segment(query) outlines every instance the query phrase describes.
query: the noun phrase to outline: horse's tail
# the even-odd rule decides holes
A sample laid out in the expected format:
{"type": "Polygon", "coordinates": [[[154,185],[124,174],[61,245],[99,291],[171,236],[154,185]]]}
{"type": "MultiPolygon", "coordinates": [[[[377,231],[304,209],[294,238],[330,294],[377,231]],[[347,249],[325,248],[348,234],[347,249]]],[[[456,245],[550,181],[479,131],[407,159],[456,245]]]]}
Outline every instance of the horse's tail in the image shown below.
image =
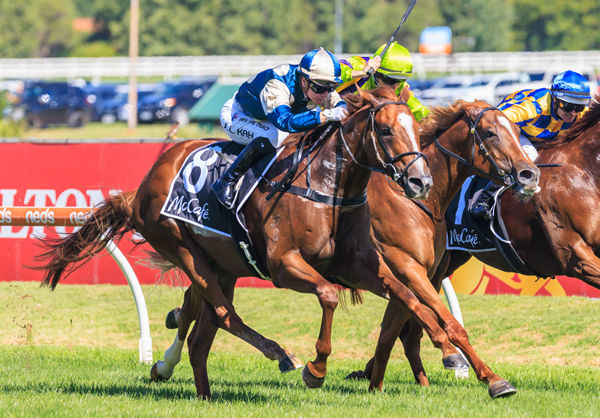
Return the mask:
{"type": "Polygon", "coordinates": [[[119,241],[125,233],[134,229],[132,218],[133,211],[132,205],[136,192],[132,191],[112,196],[103,201],[93,212],[89,218],[80,229],[62,238],[48,238],[41,241],[41,245],[44,249],[42,253],[35,257],[36,261],[44,262],[45,264],[29,267],[38,270],[47,270],[42,284],[54,289],[62,276],[66,276],[89,261],[95,255],[101,251],[110,240],[119,241]]]}
{"type": "Polygon", "coordinates": [[[349,287],[344,283],[334,276],[326,276],[325,278],[331,283],[335,285],[337,289],[338,299],[339,297],[340,306],[343,309],[347,309],[347,295],[346,291],[350,291],[350,300],[352,305],[363,304],[362,290],[350,287],[349,287]]]}
{"type": "Polygon", "coordinates": [[[183,287],[189,285],[185,275],[181,269],[171,262],[165,259],[162,255],[155,251],[146,251],[148,257],[141,259],[138,263],[147,267],[160,270],[160,275],[156,283],[166,283],[174,287],[176,286],[183,287]]]}

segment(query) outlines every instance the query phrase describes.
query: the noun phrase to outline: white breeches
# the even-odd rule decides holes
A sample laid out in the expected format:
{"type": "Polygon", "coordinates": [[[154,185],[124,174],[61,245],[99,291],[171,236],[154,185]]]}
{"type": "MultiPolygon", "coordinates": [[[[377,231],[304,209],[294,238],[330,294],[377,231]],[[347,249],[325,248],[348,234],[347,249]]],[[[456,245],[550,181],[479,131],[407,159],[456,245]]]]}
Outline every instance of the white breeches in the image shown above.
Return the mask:
{"type": "Polygon", "coordinates": [[[274,147],[278,147],[290,133],[278,130],[272,123],[267,120],[258,120],[250,116],[246,115],[242,108],[234,98],[230,98],[223,106],[220,115],[220,119],[221,125],[231,139],[236,142],[245,145],[249,144],[254,139],[258,137],[266,137],[274,147]]]}

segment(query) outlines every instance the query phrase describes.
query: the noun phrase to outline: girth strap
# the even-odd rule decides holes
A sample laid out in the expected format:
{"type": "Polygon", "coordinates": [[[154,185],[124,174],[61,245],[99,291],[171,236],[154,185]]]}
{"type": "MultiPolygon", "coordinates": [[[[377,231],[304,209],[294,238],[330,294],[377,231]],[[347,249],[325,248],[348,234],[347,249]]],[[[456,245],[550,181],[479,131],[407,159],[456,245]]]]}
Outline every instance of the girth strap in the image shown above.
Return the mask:
{"type": "MultiPolygon", "coordinates": [[[[344,207],[351,206],[357,206],[365,204],[367,201],[367,195],[366,193],[360,196],[350,198],[342,197],[342,198],[321,193],[309,188],[303,188],[293,185],[289,185],[285,190],[285,192],[302,197],[317,202],[332,206],[344,207]]],[[[276,182],[271,182],[270,184],[271,188],[276,186],[276,182]]]]}
{"type": "Polygon", "coordinates": [[[514,272],[531,276],[544,277],[535,271],[523,261],[513,246],[502,218],[500,211],[502,194],[509,188],[504,186],[498,193],[497,199],[493,200],[494,209],[492,218],[490,222],[490,228],[498,251],[509,265],[514,272]],[[493,225],[496,224],[499,229],[497,232],[493,225]]]}

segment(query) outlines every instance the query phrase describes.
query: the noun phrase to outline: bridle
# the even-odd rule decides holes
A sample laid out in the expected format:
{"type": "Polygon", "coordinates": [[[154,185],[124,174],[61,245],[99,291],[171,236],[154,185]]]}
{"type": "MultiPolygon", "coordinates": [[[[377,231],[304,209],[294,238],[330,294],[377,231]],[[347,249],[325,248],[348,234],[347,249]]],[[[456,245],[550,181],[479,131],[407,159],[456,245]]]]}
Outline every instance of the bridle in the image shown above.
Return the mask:
{"type": "Polygon", "coordinates": [[[368,165],[363,164],[357,161],[344,136],[342,126],[338,129],[340,138],[346,150],[349,154],[355,164],[362,168],[367,170],[381,173],[392,178],[394,182],[398,183],[407,181],[408,175],[408,170],[418,159],[423,158],[428,166],[429,163],[426,155],[419,151],[410,151],[392,156],[382,137],[381,129],[375,121],[376,114],[383,108],[388,105],[404,105],[408,106],[406,102],[385,102],[373,108],[369,109],[369,116],[362,135],[361,141],[364,149],[367,136],[370,136],[372,140],[377,159],[381,162],[383,168],[378,168],[368,165]],[[412,155],[416,156],[399,172],[394,164],[403,158],[412,155]],[[377,145],[383,150],[384,158],[380,155],[377,145]]]}
{"type": "Polygon", "coordinates": [[[443,153],[457,160],[471,169],[474,173],[497,180],[501,180],[507,185],[511,185],[517,182],[513,174],[509,174],[499,167],[499,166],[495,160],[488,151],[481,137],[476,129],[485,112],[492,110],[500,110],[495,107],[487,107],[480,112],[474,120],[468,117],[468,123],[470,131],[474,138],[471,156],[472,163],[449,150],[440,144],[438,136],[435,137],[435,143],[438,149],[443,153]],[[474,166],[475,152],[476,144],[484,157],[494,169],[497,174],[492,174],[486,173],[474,166]]]}
{"type": "MultiPolygon", "coordinates": [[[[402,180],[403,184],[407,183],[407,170],[420,158],[424,158],[428,165],[428,161],[426,155],[418,151],[412,151],[392,156],[382,139],[382,135],[379,127],[375,122],[375,115],[384,107],[391,104],[408,105],[404,102],[387,102],[370,109],[367,122],[360,141],[364,150],[367,136],[370,132],[375,152],[383,168],[379,168],[363,164],[357,161],[343,134],[343,128],[339,122],[329,125],[306,153],[302,153],[306,136],[303,136],[294,154],[292,167],[279,182],[267,181],[271,189],[265,198],[269,200],[278,192],[288,192],[315,201],[335,206],[357,206],[366,203],[366,193],[360,196],[342,198],[326,195],[312,189],[310,185],[310,164],[324,147],[317,146],[330,137],[331,130],[337,127],[341,141],[355,164],[364,169],[381,173],[392,178],[398,185],[402,180]],[[296,186],[292,184],[296,178],[299,162],[307,158],[306,171],[307,188],[296,186]],[[393,164],[406,156],[415,155],[415,158],[408,163],[400,173],[393,164]],[[383,151],[385,160],[380,155],[375,139],[383,151]],[[311,159],[310,155],[315,148],[319,148],[311,159]]],[[[360,111],[354,113],[350,118],[355,117],[360,111]]],[[[336,159],[342,159],[339,154],[336,159]]]]}

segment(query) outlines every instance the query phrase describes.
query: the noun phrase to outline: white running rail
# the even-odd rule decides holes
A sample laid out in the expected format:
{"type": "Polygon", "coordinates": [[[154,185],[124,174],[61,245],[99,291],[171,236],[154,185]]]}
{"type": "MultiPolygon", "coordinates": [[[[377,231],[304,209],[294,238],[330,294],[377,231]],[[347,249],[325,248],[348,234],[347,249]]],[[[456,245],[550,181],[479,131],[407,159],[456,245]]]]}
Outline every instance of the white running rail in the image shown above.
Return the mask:
{"type": "MultiPolygon", "coordinates": [[[[52,226],[82,226],[94,208],[84,207],[0,207],[0,211],[5,215],[3,225],[16,226],[37,226],[41,225],[52,226]]],[[[129,262],[117,246],[110,239],[105,247],[119,267],[127,280],[134,297],[138,315],[140,332],[139,345],[139,362],[149,364],[153,363],[152,340],[150,334],[148,313],[143,293],[136,275],[129,262]]]]}

